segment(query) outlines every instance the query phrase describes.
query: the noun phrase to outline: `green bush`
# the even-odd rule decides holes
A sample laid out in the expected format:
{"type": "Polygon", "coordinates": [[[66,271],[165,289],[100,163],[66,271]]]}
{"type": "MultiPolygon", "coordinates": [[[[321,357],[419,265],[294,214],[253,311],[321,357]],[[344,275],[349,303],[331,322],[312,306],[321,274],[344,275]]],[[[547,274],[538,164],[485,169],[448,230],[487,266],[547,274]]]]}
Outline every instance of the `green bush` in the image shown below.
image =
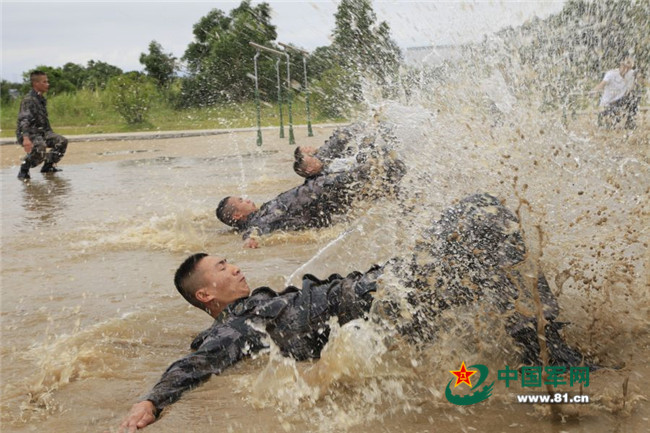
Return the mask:
{"type": "Polygon", "coordinates": [[[111,78],[106,89],[110,99],[111,103],[116,110],[128,124],[140,124],[145,122],[149,111],[158,94],[156,86],[153,80],[137,72],[133,72],[123,75],[111,78]]]}
{"type": "MultiPolygon", "coordinates": [[[[48,97],[48,110],[53,128],[55,129],[59,126],[81,124],[85,125],[92,124],[96,124],[98,119],[102,117],[102,113],[112,109],[111,103],[107,95],[103,92],[84,89],[71,93],[66,93],[50,97],[48,97]]],[[[119,119],[117,115],[112,116],[119,119]]]]}

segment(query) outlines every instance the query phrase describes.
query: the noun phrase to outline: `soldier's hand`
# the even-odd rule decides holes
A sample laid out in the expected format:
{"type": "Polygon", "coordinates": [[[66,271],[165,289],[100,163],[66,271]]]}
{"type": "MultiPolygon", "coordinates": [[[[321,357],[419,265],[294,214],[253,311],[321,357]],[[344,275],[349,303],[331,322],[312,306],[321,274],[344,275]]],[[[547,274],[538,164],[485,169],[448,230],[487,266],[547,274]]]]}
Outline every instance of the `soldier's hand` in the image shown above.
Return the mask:
{"type": "Polygon", "coordinates": [[[245,248],[259,248],[259,244],[256,239],[252,238],[249,238],[245,240],[243,246],[245,248]]]}
{"type": "Polygon", "coordinates": [[[143,401],[133,405],[129,413],[120,425],[118,432],[121,433],[134,433],[137,429],[141,429],[156,421],[155,412],[155,408],[152,402],[148,400],[143,401]]]}
{"type": "Polygon", "coordinates": [[[23,136],[23,147],[26,153],[30,153],[33,147],[33,144],[31,140],[28,136],[23,136]]]}

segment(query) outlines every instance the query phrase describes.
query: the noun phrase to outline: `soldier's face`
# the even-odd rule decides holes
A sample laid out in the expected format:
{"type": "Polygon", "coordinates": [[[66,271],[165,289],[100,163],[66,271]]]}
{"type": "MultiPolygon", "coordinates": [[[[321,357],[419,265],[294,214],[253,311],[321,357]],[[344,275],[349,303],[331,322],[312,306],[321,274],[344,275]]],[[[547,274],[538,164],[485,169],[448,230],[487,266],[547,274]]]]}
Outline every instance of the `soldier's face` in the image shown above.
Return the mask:
{"type": "Polygon", "coordinates": [[[250,289],[244,275],[238,267],[227,262],[226,259],[215,256],[206,256],[197,265],[196,270],[202,273],[203,287],[208,297],[208,302],[214,300],[224,307],[240,298],[247,297],[250,293],[250,289]]]}
{"type": "Polygon", "coordinates": [[[241,197],[231,197],[228,201],[228,206],[231,207],[233,219],[238,220],[245,219],[248,215],[257,210],[255,203],[249,199],[245,199],[241,197]]]}
{"type": "Polygon", "coordinates": [[[48,91],[49,87],[49,81],[47,76],[41,76],[36,78],[38,79],[33,83],[33,89],[40,93],[44,93],[48,91]]]}

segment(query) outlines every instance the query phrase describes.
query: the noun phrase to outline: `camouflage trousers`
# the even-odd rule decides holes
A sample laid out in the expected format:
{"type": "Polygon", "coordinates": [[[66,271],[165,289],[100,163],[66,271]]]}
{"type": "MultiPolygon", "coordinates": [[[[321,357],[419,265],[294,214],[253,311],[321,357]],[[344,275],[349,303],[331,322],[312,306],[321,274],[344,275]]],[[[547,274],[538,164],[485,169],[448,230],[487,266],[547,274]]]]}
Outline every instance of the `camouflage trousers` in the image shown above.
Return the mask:
{"type": "Polygon", "coordinates": [[[598,125],[601,127],[612,128],[625,119],[625,129],[635,129],[636,125],[635,121],[635,117],[638,111],[638,105],[641,98],[637,95],[631,93],[608,105],[598,116],[598,125]]]}
{"type": "Polygon", "coordinates": [[[59,162],[64,155],[66,151],[68,143],[68,139],[51,131],[45,133],[45,135],[38,135],[31,138],[33,145],[31,152],[25,157],[24,161],[29,164],[30,167],[36,167],[44,161],[47,163],[52,164],[59,162]],[[46,148],[50,148],[52,149],[49,153],[46,148]]]}
{"type": "MultiPolygon", "coordinates": [[[[466,198],[444,212],[440,220],[420,235],[413,250],[413,257],[389,261],[389,268],[407,289],[405,297],[379,307],[393,317],[398,317],[397,328],[407,339],[417,344],[434,341],[439,331],[447,325],[441,318],[444,311],[463,312],[480,305],[479,311],[487,318],[500,317],[507,333],[513,338],[519,352],[521,361],[527,364],[540,364],[542,357],[540,338],[544,340],[548,351],[550,365],[580,365],[583,360],[580,352],[567,344],[560,332],[565,324],[556,320],[560,311],[557,300],[544,276],[540,273],[537,279],[525,278],[527,252],[518,217],[504,206],[497,198],[488,194],[476,194],[466,198]],[[544,331],[538,333],[538,310],[545,322],[544,331]],[[398,308],[405,305],[411,305],[406,315],[398,308]]],[[[456,321],[450,321],[449,325],[453,327],[456,321]]]]}

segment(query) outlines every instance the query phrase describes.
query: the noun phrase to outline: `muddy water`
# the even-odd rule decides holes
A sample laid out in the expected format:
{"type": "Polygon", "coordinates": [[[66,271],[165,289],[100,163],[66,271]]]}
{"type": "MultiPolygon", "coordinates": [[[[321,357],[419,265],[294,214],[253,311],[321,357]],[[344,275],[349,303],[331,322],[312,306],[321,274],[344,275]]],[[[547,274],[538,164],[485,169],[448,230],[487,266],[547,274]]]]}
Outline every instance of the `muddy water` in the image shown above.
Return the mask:
{"type": "MultiPolygon", "coordinates": [[[[650,416],[647,401],[650,384],[648,320],[648,263],[649,121],[642,118],[635,132],[596,130],[590,118],[579,119],[565,128],[555,117],[513,113],[513,122],[495,126],[489,119],[425,108],[388,105],[375,108],[375,117],[394,123],[398,152],[410,169],[403,186],[409,212],[400,211],[391,200],[358,205],[347,222],[324,230],[271,235],[258,250],[242,250],[240,238],[214,219],[214,207],[224,194],[245,194],[260,203],[301,182],[290,170],[293,147],[266,131],[264,147],[255,146],[255,133],[169,140],[72,143],[60,174],[45,177],[36,171],[27,185],[15,180],[20,149],[2,146],[2,270],[1,327],[2,432],[108,431],[115,429],[134,401],[154,384],[169,363],[187,353],[192,337],[211,323],[210,317],[185,304],[172,287],[172,272],[187,254],[199,251],[221,254],[242,267],[252,287],[267,284],[278,290],[307,271],[323,277],[332,272],[345,273],[408,251],[419,230],[446,207],[469,193],[488,190],[520,214],[532,261],[545,272],[562,305],[561,319],[572,322],[566,337],[599,364],[619,367],[593,372],[583,393],[591,397],[591,404],[550,406],[515,404],[514,395],[522,389],[497,383],[492,397],[481,404],[462,408],[446,402],[443,389],[461,363],[487,365],[492,372],[516,363],[507,342],[499,337],[499,322],[468,311],[444,318],[444,330],[434,345],[420,352],[397,340],[387,343],[373,326],[334,328],[332,340],[320,362],[295,363],[272,352],[242,363],[186,395],[147,430],[154,432],[270,431],[511,432],[644,432],[650,416]]],[[[315,128],[316,137],[308,138],[304,129],[296,130],[298,144],[320,145],[332,129],[315,128]]]]}

